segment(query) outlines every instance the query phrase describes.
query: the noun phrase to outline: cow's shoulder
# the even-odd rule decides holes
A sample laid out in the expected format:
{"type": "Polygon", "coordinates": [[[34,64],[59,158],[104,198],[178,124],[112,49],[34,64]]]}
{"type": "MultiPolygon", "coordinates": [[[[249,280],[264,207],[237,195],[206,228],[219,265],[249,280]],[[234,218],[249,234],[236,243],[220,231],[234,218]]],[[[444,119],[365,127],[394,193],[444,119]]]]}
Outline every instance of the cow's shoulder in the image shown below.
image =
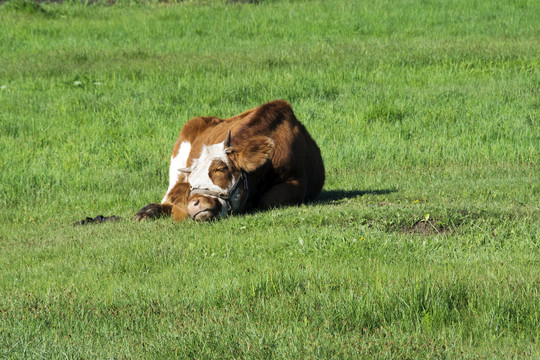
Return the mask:
{"type": "Polygon", "coordinates": [[[185,142],[193,143],[198,138],[204,133],[208,130],[223,122],[224,120],[217,117],[195,117],[188,121],[183,127],[173,148],[172,156],[174,157],[178,154],[181,144],[185,142]]]}
{"type": "Polygon", "coordinates": [[[223,122],[224,120],[217,117],[197,117],[188,121],[183,127],[180,133],[180,137],[184,138],[183,140],[192,142],[202,134],[208,130],[223,122]]]}

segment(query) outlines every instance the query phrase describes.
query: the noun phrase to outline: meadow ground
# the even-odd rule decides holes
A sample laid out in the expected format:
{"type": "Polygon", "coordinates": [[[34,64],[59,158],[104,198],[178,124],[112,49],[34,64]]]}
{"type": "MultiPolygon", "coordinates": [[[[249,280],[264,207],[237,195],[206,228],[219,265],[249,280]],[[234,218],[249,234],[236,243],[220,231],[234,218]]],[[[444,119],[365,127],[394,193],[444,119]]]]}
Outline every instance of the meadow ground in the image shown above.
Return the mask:
{"type": "Polygon", "coordinates": [[[0,6],[0,358],[394,358],[540,358],[540,22],[540,2],[529,0],[288,1],[153,3],[120,2],[113,5],[43,4],[14,0],[0,6]],[[141,206],[160,200],[167,186],[169,152],[180,129],[189,118],[201,115],[230,116],[274,98],[286,99],[321,147],[328,179],[318,203],[238,216],[212,223],[174,223],[168,219],[136,224],[129,220],[141,206]],[[72,228],[73,221],[100,214],[122,216],[122,222],[72,228]]]}

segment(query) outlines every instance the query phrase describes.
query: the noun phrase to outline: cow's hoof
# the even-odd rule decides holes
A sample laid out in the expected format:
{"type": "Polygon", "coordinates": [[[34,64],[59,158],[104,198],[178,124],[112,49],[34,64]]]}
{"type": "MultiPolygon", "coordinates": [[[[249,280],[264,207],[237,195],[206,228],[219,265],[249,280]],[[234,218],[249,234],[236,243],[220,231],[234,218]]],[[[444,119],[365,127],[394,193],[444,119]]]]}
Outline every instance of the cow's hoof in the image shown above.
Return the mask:
{"type": "Polygon", "coordinates": [[[157,218],[163,216],[163,209],[161,205],[156,203],[152,203],[144,207],[140,210],[138,212],[134,217],[133,220],[136,221],[144,221],[144,220],[157,218]]]}

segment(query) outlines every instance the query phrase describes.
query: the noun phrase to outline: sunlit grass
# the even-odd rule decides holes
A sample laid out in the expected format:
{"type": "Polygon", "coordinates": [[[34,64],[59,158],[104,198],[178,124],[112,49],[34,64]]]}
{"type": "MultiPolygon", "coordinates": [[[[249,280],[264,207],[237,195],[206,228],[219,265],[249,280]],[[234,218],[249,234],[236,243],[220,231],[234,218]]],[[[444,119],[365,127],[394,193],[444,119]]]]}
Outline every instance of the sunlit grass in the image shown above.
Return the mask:
{"type": "Polygon", "coordinates": [[[0,5],[0,291],[0,357],[187,358],[338,357],[413,358],[518,358],[538,356],[540,260],[540,174],[538,21],[539,5],[533,1],[410,1],[406,2],[260,1],[250,4],[215,1],[172,4],[121,1],[114,6],[17,2],[0,5]],[[209,224],[190,222],[176,224],[168,219],[136,224],[128,221],[141,206],[160,200],[166,188],[170,150],[180,129],[189,118],[201,115],[230,116],[274,98],[286,99],[321,147],[328,179],[318,203],[244,215],[209,224]],[[122,216],[123,222],[72,228],[72,222],[97,214],[122,216]]]}

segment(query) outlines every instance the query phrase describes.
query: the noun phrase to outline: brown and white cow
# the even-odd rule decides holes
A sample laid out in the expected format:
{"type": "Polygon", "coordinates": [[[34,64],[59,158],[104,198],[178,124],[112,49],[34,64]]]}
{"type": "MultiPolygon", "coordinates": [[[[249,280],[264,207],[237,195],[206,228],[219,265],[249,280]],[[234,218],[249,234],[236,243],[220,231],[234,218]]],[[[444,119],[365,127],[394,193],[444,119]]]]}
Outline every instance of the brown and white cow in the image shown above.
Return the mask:
{"type": "Polygon", "coordinates": [[[142,208],[135,216],[134,220],[142,220],[171,214],[174,220],[181,221],[189,217],[197,220],[218,219],[227,215],[242,212],[251,209],[266,209],[278,206],[300,204],[316,199],[322,188],[325,180],[325,171],[319,148],[306,129],[296,118],[290,105],[284,101],[278,99],[230,118],[204,117],[193,118],[184,125],[172,151],[169,174],[169,186],[161,204],[153,203],[142,208]]]}

